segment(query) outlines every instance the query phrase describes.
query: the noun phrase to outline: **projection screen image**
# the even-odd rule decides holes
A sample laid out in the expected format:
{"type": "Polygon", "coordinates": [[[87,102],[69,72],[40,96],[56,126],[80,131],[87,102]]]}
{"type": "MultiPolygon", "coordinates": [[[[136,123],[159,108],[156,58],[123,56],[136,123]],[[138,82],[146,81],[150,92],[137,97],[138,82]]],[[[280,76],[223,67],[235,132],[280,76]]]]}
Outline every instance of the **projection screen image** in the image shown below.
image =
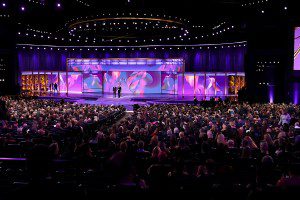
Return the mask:
{"type": "Polygon", "coordinates": [[[299,56],[300,50],[300,27],[296,27],[295,29],[294,40],[294,70],[300,70],[300,54],[299,56]]]}
{"type": "Polygon", "coordinates": [[[143,71],[129,72],[124,72],[117,71],[113,72],[105,72],[104,75],[104,92],[107,93],[111,93],[114,86],[115,87],[121,86],[122,88],[122,93],[127,94],[132,94],[161,93],[161,73],[159,72],[147,72],[143,71]]]}

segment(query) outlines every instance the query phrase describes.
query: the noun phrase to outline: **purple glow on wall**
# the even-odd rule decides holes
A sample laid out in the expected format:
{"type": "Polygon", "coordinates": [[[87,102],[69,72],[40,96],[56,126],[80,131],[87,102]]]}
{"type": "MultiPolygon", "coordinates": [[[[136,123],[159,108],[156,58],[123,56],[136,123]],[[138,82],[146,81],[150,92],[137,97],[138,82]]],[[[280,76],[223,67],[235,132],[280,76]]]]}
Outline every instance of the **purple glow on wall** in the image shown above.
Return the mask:
{"type": "Polygon", "coordinates": [[[299,104],[299,97],[300,99],[299,94],[299,83],[294,83],[294,87],[293,102],[295,104],[299,104]]]}
{"type": "Polygon", "coordinates": [[[269,86],[269,103],[274,103],[274,94],[275,90],[274,92],[274,86],[269,86]]]}
{"type": "Polygon", "coordinates": [[[300,27],[297,27],[296,29],[295,27],[294,43],[294,70],[300,70],[300,54],[299,56],[300,50],[300,27]]]}

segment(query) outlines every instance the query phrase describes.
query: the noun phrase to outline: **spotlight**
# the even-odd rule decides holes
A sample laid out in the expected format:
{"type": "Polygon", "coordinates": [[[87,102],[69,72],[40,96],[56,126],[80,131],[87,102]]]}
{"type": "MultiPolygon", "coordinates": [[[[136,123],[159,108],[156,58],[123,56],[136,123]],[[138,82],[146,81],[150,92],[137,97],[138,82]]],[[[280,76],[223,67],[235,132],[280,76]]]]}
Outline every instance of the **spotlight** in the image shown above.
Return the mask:
{"type": "Polygon", "coordinates": [[[60,8],[61,6],[61,4],[59,3],[57,3],[57,7],[60,8]]]}
{"type": "Polygon", "coordinates": [[[6,7],[6,3],[2,3],[2,7],[6,7]]]}
{"type": "Polygon", "coordinates": [[[21,8],[21,11],[25,11],[25,7],[23,5],[21,8]]]}

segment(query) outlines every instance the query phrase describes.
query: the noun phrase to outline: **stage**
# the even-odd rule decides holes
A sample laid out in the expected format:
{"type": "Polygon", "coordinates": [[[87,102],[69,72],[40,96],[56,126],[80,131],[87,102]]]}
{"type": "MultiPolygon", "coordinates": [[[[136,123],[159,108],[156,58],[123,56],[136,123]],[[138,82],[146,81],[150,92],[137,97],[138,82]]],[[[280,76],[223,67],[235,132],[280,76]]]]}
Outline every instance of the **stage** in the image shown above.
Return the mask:
{"type": "MultiPolygon", "coordinates": [[[[67,102],[77,103],[81,104],[104,105],[124,105],[128,111],[133,111],[133,104],[137,104],[141,106],[145,105],[162,104],[190,104],[194,103],[194,96],[192,95],[183,96],[181,95],[157,94],[140,94],[136,95],[130,94],[124,94],[119,98],[113,96],[113,94],[90,93],[78,94],[61,94],[46,93],[42,94],[34,94],[40,99],[51,99],[57,101],[63,99],[67,102]]],[[[220,98],[224,100],[226,98],[236,99],[238,96],[213,96],[215,97],[209,96],[197,96],[198,101],[208,101],[212,98],[220,98]]]]}

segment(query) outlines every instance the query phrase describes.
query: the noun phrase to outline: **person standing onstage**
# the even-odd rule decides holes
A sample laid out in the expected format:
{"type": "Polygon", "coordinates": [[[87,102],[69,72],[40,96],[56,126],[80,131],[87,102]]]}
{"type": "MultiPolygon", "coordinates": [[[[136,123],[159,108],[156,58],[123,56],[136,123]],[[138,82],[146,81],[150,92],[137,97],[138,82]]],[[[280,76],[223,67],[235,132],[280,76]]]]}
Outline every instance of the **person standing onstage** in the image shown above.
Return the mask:
{"type": "Polygon", "coordinates": [[[120,98],[121,94],[121,86],[119,86],[118,89],[118,98],[120,98]]]}
{"type": "Polygon", "coordinates": [[[53,84],[54,83],[50,83],[49,86],[49,91],[52,92],[53,84]]]}
{"type": "Polygon", "coordinates": [[[198,103],[198,100],[196,96],[194,96],[194,100],[193,100],[195,107],[198,103]]]}
{"type": "Polygon", "coordinates": [[[58,92],[58,88],[57,83],[54,83],[54,87],[53,91],[56,92],[54,91],[58,92]]]}
{"type": "Polygon", "coordinates": [[[116,92],[117,89],[114,85],[113,90],[113,97],[116,98],[116,94],[117,90],[116,92]]]}

